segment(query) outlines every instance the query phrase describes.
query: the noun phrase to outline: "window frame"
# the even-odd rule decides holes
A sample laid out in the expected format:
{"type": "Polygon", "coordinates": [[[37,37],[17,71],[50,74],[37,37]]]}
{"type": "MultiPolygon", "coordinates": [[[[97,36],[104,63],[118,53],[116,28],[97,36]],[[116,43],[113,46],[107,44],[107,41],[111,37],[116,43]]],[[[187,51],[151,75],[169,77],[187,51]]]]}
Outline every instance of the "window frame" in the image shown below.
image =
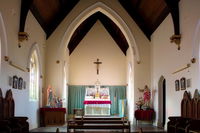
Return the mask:
{"type": "Polygon", "coordinates": [[[34,50],[33,51],[31,54],[29,61],[30,61],[29,64],[30,71],[29,74],[29,101],[39,101],[39,62],[37,52],[38,51],[34,50]],[[35,65],[34,68],[32,69],[31,62],[32,63],[35,65]],[[31,72],[35,71],[35,74],[34,74],[31,72]],[[35,69],[37,70],[32,70],[34,69],[35,69]]]}

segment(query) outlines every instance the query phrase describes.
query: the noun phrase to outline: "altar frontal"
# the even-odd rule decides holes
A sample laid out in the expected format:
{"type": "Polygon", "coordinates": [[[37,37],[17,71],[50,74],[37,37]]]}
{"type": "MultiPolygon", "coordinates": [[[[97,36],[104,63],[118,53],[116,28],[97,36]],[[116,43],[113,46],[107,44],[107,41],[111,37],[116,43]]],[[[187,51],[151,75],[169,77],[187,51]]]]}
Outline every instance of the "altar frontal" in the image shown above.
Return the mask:
{"type": "Polygon", "coordinates": [[[110,99],[109,90],[109,88],[100,88],[100,86],[95,86],[95,88],[86,88],[85,99],[84,101],[85,115],[94,116],[108,116],[110,115],[110,111],[111,103],[112,103],[110,99]]]}

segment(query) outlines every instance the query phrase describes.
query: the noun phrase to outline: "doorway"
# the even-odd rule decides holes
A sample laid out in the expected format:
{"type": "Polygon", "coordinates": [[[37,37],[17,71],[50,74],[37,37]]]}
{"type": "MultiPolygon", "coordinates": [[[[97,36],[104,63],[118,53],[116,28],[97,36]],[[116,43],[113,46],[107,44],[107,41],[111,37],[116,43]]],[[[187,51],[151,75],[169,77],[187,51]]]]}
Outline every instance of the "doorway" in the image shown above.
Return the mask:
{"type": "Polygon", "coordinates": [[[164,77],[162,75],[158,83],[158,127],[163,128],[164,128],[166,119],[166,81],[164,77]]]}

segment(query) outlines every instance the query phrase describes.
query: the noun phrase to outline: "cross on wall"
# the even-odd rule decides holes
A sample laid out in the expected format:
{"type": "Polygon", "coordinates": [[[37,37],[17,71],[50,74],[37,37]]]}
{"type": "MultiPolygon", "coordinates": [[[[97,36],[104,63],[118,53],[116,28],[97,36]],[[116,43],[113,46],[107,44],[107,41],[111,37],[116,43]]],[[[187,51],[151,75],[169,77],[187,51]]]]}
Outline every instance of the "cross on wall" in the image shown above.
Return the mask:
{"type": "Polygon", "coordinates": [[[97,65],[97,76],[99,73],[99,65],[103,63],[102,62],[101,63],[97,57],[97,61],[93,63],[97,65]]]}

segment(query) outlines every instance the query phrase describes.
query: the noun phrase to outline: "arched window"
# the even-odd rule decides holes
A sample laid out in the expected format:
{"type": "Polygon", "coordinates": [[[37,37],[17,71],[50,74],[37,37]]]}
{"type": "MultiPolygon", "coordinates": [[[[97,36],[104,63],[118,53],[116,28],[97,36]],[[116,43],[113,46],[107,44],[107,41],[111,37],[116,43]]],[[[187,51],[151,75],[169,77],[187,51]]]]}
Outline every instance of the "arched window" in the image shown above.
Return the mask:
{"type": "Polygon", "coordinates": [[[32,100],[37,101],[39,98],[39,67],[37,54],[36,50],[34,50],[31,56],[30,61],[29,68],[30,66],[30,86],[29,95],[29,99],[32,100]]]}

